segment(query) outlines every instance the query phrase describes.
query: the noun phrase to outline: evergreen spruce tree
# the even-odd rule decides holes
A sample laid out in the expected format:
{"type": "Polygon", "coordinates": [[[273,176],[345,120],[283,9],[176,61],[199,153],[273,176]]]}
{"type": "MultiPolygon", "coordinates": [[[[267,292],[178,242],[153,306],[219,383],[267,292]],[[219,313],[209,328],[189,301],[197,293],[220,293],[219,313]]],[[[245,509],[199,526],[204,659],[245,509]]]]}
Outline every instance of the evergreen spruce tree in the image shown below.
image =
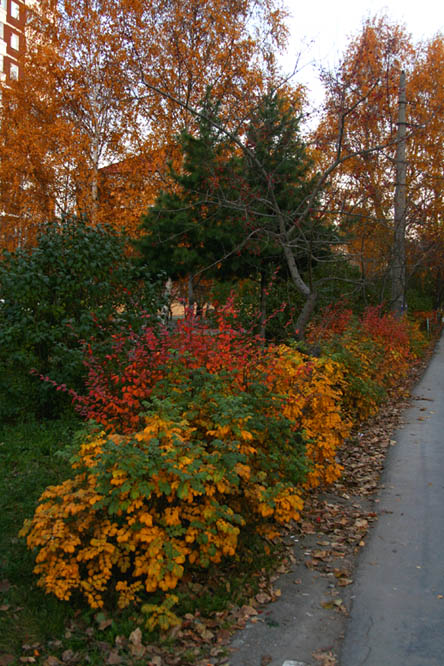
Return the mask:
{"type": "Polygon", "coordinates": [[[271,273],[279,267],[278,278],[288,281],[291,277],[284,248],[286,244],[302,277],[311,291],[313,282],[313,272],[317,263],[332,256],[329,245],[332,238],[332,232],[319,221],[316,210],[319,203],[319,197],[314,198],[308,216],[306,208],[316,183],[312,161],[307,152],[306,146],[300,135],[300,118],[285,97],[275,92],[264,96],[256,111],[251,117],[246,136],[246,149],[241,170],[246,180],[244,187],[249,193],[247,228],[256,228],[254,240],[250,246],[250,257],[255,244],[255,259],[261,282],[262,316],[265,320],[265,288],[271,273]],[[285,236],[282,231],[282,220],[286,231],[285,236]]]}
{"type": "Polygon", "coordinates": [[[197,135],[193,136],[184,130],[179,137],[183,158],[183,163],[180,172],[170,169],[174,186],[171,191],[161,191],[155,203],[142,219],[141,228],[145,233],[136,243],[143,262],[148,264],[151,271],[165,271],[173,279],[188,277],[190,289],[189,296],[192,302],[194,288],[202,276],[228,280],[243,273],[242,262],[238,248],[242,246],[244,232],[237,210],[230,204],[236,197],[234,184],[240,160],[234,155],[230,142],[216,129],[213,121],[217,119],[217,106],[207,100],[202,111],[202,116],[197,135]]]}
{"type": "MultiPolygon", "coordinates": [[[[315,187],[315,176],[312,171],[312,163],[300,134],[300,119],[285,96],[273,93],[264,96],[249,120],[242,138],[222,132],[217,106],[207,99],[202,110],[198,133],[194,137],[184,130],[180,137],[183,159],[182,169],[178,172],[170,170],[174,185],[173,191],[161,191],[153,206],[142,220],[144,236],[136,243],[142,257],[152,272],[166,271],[172,279],[188,277],[190,286],[194,287],[202,275],[222,280],[248,277],[260,283],[260,302],[263,336],[265,332],[267,284],[278,269],[278,280],[291,280],[301,308],[309,296],[313,304],[316,296],[313,286],[313,269],[317,262],[329,257],[332,234],[317,218],[316,209],[319,200],[311,202],[312,211],[307,212],[307,204],[315,187]],[[300,280],[295,282],[295,267],[300,280]]],[[[188,298],[192,302],[192,287],[188,298]]]]}

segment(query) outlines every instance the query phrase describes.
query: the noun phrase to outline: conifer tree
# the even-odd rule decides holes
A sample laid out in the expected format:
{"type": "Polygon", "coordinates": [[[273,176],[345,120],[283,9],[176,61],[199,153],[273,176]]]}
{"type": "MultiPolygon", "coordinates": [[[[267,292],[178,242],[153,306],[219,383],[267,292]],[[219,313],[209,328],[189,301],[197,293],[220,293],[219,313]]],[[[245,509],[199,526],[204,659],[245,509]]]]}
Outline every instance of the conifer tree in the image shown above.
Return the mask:
{"type": "Polygon", "coordinates": [[[175,193],[162,192],[143,220],[142,227],[146,235],[137,244],[143,258],[153,271],[166,270],[173,279],[188,276],[191,284],[201,274],[227,279],[246,276],[260,280],[262,313],[265,320],[265,287],[272,273],[279,269],[283,279],[291,279],[299,292],[306,300],[310,296],[310,309],[303,312],[308,319],[316,297],[313,279],[313,265],[329,256],[328,245],[333,235],[307,207],[309,200],[314,208],[318,200],[312,196],[316,183],[311,161],[299,132],[299,119],[284,96],[272,93],[265,95],[247,123],[246,135],[243,139],[231,132],[223,132],[214,106],[207,102],[200,113],[199,133],[195,138],[187,132],[182,133],[180,142],[183,153],[183,166],[180,173],[171,170],[176,186],[175,193]]]}
{"type": "Polygon", "coordinates": [[[170,175],[175,187],[160,192],[155,203],[142,219],[141,230],[145,233],[135,244],[141,255],[143,263],[147,263],[153,272],[164,271],[173,279],[188,277],[189,301],[194,301],[194,288],[202,277],[216,277],[220,279],[229,279],[244,272],[239,252],[244,243],[243,229],[233,203],[236,199],[235,182],[240,163],[233,151],[230,141],[215,128],[218,107],[207,99],[202,110],[202,115],[196,136],[185,130],[180,134],[179,143],[183,162],[180,171],[170,166],[170,175]]]}

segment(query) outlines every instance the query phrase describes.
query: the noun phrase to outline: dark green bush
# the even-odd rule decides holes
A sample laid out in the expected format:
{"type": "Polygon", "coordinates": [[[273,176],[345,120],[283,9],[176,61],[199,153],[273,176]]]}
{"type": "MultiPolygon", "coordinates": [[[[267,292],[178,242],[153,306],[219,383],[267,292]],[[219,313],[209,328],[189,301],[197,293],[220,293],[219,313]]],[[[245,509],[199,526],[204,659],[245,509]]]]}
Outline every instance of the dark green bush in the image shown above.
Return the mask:
{"type": "Polygon", "coordinates": [[[102,227],[92,228],[82,219],[67,219],[60,222],[48,224],[42,229],[35,247],[19,249],[13,253],[4,252],[0,265],[0,420],[10,420],[30,416],[56,416],[70,404],[69,396],[62,391],[56,392],[51,384],[40,381],[40,375],[48,376],[58,384],[81,390],[85,373],[82,341],[94,339],[96,345],[103,345],[122,327],[138,330],[146,323],[146,317],[158,312],[160,305],[159,286],[152,282],[146,269],[137,267],[126,253],[126,240],[124,236],[110,229],[102,227]]]}

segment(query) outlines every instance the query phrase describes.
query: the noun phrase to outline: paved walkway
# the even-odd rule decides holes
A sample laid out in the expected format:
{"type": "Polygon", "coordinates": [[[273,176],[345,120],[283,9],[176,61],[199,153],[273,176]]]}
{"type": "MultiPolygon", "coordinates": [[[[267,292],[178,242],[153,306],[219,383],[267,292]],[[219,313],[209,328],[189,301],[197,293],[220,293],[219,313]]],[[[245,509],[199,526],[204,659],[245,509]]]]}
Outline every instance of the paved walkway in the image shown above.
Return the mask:
{"type": "MultiPolygon", "coordinates": [[[[330,596],[331,578],[304,566],[303,559],[286,575],[278,581],[283,595],[235,636],[231,645],[233,652],[229,659],[230,666],[312,666],[320,664],[315,651],[339,653],[339,666],[444,666],[444,335],[422,379],[413,392],[412,406],[404,414],[404,426],[390,436],[398,443],[390,448],[382,478],[377,507],[379,517],[367,536],[353,576],[354,584],[343,589],[342,597],[346,606],[351,608],[350,617],[323,607],[323,602],[330,596]]],[[[303,547],[316,547],[317,537],[313,535],[313,544],[306,535],[303,547]]]]}
{"type": "Polygon", "coordinates": [[[444,340],[442,339],[423,378],[414,391],[415,398],[410,409],[405,413],[405,425],[394,436],[398,444],[391,449],[383,477],[378,512],[380,516],[359,559],[352,594],[354,599],[350,618],[347,622],[345,638],[339,666],[443,666],[444,662],[444,340]]]}

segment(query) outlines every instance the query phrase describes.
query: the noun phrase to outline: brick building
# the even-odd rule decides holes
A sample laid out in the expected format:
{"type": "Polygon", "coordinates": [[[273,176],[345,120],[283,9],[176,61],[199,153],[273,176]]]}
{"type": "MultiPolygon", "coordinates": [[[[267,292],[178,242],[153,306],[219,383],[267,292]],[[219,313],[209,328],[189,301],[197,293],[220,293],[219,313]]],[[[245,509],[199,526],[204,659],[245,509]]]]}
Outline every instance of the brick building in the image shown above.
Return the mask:
{"type": "Polygon", "coordinates": [[[19,54],[25,49],[25,42],[24,31],[26,18],[25,3],[20,0],[0,0],[0,77],[2,81],[20,78],[19,54]]]}

